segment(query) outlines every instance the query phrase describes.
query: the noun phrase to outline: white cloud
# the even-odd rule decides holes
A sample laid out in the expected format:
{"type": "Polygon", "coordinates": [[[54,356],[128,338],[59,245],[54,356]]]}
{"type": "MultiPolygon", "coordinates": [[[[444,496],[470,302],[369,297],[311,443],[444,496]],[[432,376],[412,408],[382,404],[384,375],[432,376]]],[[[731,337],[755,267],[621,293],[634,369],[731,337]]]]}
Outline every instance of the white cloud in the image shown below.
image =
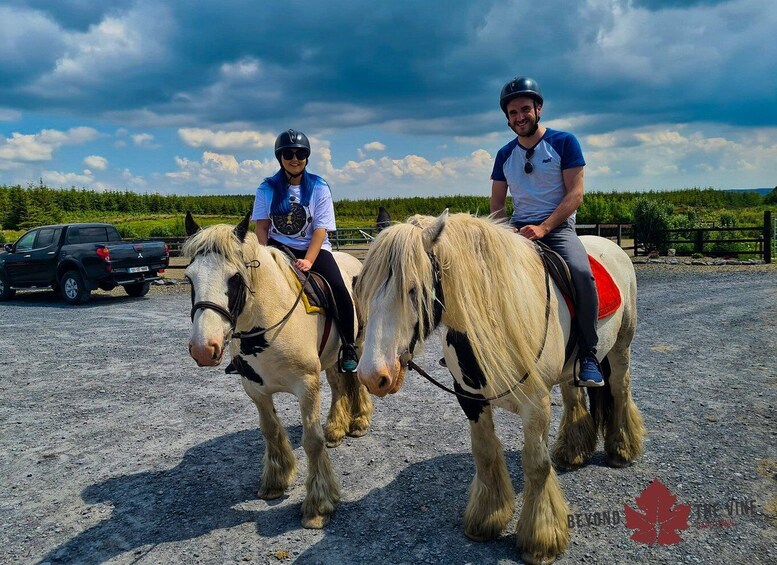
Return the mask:
{"type": "Polygon", "coordinates": [[[63,131],[47,129],[35,134],[22,134],[15,131],[10,138],[0,139],[0,161],[28,162],[49,161],[53,158],[53,154],[64,145],[79,145],[96,139],[99,135],[96,130],[86,127],[78,127],[63,131]]]}
{"type": "Polygon", "coordinates": [[[262,181],[265,177],[270,176],[276,172],[278,168],[277,162],[274,158],[266,160],[247,160],[239,161],[232,155],[222,154],[211,152],[203,152],[200,162],[176,156],[175,160],[178,170],[166,173],[165,177],[175,184],[195,185],[199,187],[219,187],[229,190],[254,190],[262,181]]]}
{"type": "Polygon", "coordinates": [[[64,45],[52,71],[41,76],[28,90],[43,98],[65,98],[81,93],[86,93],[88,89],[109,79],[128,80],[129,73],[140,73],[168,60],[166,42],[175,28],[169,9],[163,5],[142,2],[130,10],[120,15],[107,16],[100,22],[92,25],[85,31],[69,31],[61,30],[59,36],[64,45]]]}
{"type": "Polygon", "coordinates": [[[153,143],[154,137],[152,134],[144,133],[132,135],[131,137],[135,145],[141,147],[153,147],[153,143]]]}
{"type": "Polygon", "coordinates": [[[86,166],[99,170],[105,170],[108,165],[108,160],[103,157],[95,155],[90,155],[85,158],[83,162],[86,166]]]}
{"type": "Polygon", "coordinates": [[[363,148],[366,151],[385,151],[386,145],[378,141],[374,141],[364,145],[363,148]]]}
{"type": "Polygon", "coordinates": [[[178,130],[180,139],[188,146],[198,148],[207,148],[219,150],[255,150],[273,147],[276,138],[274,134],[255,131],[215,131],[203,128],[182,128],[178,130]]]}
{"type": "Polygon", "coordinates": [[[84,170],[84,174],[72,173],[66,173],[55,171],[42,171],[41,176],[42,180],[48,185],[57,185],[66,186],[81,185],[83,186],[90,185],[94,179],[93,178],[88,170],[84,170]]]}

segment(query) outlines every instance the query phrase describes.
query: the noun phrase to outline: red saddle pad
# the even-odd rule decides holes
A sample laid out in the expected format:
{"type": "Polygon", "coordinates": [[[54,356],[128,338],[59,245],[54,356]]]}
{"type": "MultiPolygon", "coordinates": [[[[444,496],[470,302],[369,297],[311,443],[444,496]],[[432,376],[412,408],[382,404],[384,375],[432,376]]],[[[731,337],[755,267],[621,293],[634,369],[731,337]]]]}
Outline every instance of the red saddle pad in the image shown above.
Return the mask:
{"type": "MultiPolygon", "coordinates": [[[[619,308],[622,303],[622,297],[620,292],[611,275],[598,260],[589,255],[588,258],[595,281],[599,300],[599,305],[598,320],[611,315],[619,308]]],[[[566,295],[565,300],[573,318],[575,314],[574,306],[566,295]]]]}
{"type": "Polygon", "coordinates": [[[622,296],[610,273],[606,270],[602,264],[589,255],[588,258],[595,279],[599,301],[599,311],[598,318],[601,319],[614,313],[622,305],[622,296]]]}

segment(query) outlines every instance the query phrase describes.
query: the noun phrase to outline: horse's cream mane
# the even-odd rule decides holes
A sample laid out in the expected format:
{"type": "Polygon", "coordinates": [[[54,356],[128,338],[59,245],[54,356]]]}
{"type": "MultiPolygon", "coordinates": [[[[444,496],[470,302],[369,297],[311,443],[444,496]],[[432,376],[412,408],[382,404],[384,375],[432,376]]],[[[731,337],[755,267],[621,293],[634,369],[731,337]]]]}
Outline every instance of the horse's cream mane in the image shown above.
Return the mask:
{"type": "Polygon", "coordinates": [[[200,230],[186,240],[181,250],[181,254],[190,260],[200,254],[216,253],[223,257],[227,263],[237,270],[253,288],[259,288],[260,269],[248,268],[246,264],[256,260],[266,264],[268,254],[284,274],[293,288],[294,274],[290,268],[290,261],[287,255],[280,250],[272,247],[260,245],[255,233],[248,231],[242,245],[234,232],[234,226],[223,224],[216,224],[200,230]]]}
{"type": "MultiPolygon", "coordinates": [[[[453,214],[448,217],[444,228],[431,249],[440,262],[445,308],[443,323],[450,328],[467,334],[481,368],[497,393],[512,387],[525,373],[534,369],[545,329],[546,292],[543,268],[531,242],[515,233],[504,222],[463,214],[453,214]]],[[[385,285],[388,296],[398,296],[403,316],[416,316],[407,299],[410,288],[417,287],[419,296],[431,297],[433,293],[431,262],[423,247],[422,229],[432,225],[436,218],[428,216],[413,216],[407,222],[384,229],[372,244],[357,284],[360,310],[369,318],[369,304],[377,291],[385,285]]],[[[431,318],[433,302],[428,300],[420,305],[431,318]]]]}

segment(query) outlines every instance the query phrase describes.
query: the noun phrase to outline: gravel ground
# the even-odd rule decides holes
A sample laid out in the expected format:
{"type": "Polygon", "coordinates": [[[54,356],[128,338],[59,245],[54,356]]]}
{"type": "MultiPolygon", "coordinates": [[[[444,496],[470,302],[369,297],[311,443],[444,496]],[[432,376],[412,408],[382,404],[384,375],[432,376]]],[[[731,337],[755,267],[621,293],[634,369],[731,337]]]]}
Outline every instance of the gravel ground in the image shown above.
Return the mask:
{"type": "MultiPolygon", "coordinates": [[[[4,337],[0,373],[0,563],[284,563],[519,563],[512,533],[516,517],[499,540],[477,544],[463,536],[462,523],[467,487],[474,471],[466,421],[454,399],[411,373],[399,394],[375,402],[374,424],[365,438],[349,438],[330,452],[344,495],[331,523],[322,531],[302,530],[299,515],[305,469],[298,406],[292,395],[277,395],[276,407],[289,432],[301,473],[287,497],[269,503],[256,498],[263,441],[258,431],[256,411],[235,377],[223,375],[223,368],[197,368],[187,354],[189,294],[187,285],[155,286],[146,298],[130,299],[120,291],[95,293],[91,304],[71,308],[50,292],[20,293],[13,302],[0,304],[0,331],[4,337]]],[[[777,563],[777,458],[775,412],[777,401],[777,270],[774,266],[710,267],[638,265],[640,323],[634,347],[634,396],[649,429],[645,454],[633,467],[617,470],[606,468],[601,450],[587,467],[559,475],[576,522],[569,548],[559,563],[777,563]],[[665,484],[681,503],[693,505],[688,528],[677,545],[649,546],[632,541],[623,523],[625,508],[656,478],[665,484]],[[586,515],[607,513],[620,524],[586,525],[586,515]],[[732,499],[740,504],[731,517],[726,506],[732,499]]],[[[523,487],[521,468],[522,428],[519,417],[499,411],[496,420],[517,494],[523,487]]],[[[447,374],[435,364],[439,349],[431,342],[419,362],[443,381],[447,374]]],[[[559,394],[554,392],[552,439],[560,418],[559,394]]]]}

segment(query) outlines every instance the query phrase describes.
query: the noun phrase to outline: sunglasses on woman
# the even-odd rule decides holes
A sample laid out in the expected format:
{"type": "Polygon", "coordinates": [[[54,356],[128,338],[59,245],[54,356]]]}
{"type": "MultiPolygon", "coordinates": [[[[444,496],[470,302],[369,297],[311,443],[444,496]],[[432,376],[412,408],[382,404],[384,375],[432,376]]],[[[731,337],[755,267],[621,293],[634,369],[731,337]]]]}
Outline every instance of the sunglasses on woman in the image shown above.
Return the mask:
{"type": "Polygon", "coordinates": [[[534,147],[526,151],[525,155],[526,161],[524,166],[524,170],[525,174],[530,174],[533,172],[534,168],[530,161],[533,156],[534,152],[534,147]]]}
{"type": "Polygon", "coordinates": [[[305,160],[310,156],[310,151],[304,148],[301,148],[296,150],[288,149],[284,149],[281,153],[282,158],[287,161],[291,160],[296,157],[299,160],[305,160]]]}

